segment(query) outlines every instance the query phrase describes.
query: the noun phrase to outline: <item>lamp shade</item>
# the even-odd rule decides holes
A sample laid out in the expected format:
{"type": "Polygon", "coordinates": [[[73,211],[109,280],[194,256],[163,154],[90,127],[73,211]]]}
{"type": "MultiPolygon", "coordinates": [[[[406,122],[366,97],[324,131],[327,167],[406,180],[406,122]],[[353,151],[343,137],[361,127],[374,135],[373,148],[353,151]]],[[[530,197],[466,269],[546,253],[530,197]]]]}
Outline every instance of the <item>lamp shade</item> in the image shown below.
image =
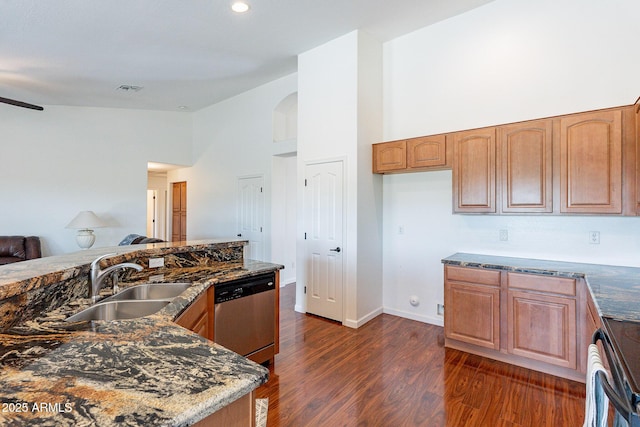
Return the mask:
{"type": "Polygon", "coordinates": [[[91,229],[105,227],[108,225],[102,220],[92,211],[82,211],[76,215],[66,227],[66,228],[77,229],[91,229]]]}

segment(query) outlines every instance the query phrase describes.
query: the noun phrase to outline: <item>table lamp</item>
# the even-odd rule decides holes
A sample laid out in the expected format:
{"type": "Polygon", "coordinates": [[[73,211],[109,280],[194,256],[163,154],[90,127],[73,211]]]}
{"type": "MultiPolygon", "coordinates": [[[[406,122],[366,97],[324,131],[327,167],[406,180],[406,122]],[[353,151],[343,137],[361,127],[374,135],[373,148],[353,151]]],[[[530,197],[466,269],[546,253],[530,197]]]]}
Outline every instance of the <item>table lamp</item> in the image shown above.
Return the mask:
{"type": "Polygon", "coordinates": [[[107,226],[107,224],[102,220],[92,211],[81,211],[65,228],[78,229],[78,233],[76,237],[77,244],[83,249],[88,249],[94,244],[96,236],[93,233],[93,229],[107,226]]]}

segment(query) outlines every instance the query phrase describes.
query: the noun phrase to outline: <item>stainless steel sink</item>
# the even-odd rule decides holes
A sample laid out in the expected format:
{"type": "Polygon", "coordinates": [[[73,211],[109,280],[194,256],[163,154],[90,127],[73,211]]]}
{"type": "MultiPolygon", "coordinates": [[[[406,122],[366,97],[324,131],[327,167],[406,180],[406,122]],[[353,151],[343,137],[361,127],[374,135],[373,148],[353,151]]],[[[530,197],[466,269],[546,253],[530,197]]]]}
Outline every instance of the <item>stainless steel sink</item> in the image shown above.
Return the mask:
{"type": "Polygon", "coordinates": [[[189,283],[155,283],[153,284],[143,284],[134,286],[127,288],[112,296],[105,299],[104,301],[144,300],[150,300],[173,299],[179,295],[192,285],[189,283]]]}
{"type": "Polygon", "coordinates": [[[116,301],[102,302],[94,305],[66,319],[69,322],[75,322],[95,320],[110,320],[129,319],[141,317],[155,313],[159,311],[171,302],[168,300],[144,300],[130,301],[116,301]]]}

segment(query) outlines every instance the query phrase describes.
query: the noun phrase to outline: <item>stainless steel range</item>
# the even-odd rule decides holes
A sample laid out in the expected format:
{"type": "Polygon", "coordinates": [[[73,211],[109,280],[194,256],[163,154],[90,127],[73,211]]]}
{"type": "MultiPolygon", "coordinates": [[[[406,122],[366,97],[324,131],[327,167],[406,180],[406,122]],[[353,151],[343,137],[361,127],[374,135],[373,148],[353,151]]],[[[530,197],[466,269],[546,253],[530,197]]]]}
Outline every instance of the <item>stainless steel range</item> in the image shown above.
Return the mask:
{"type": "Polygon", "coordinates": [[[611,383],[602,375],[600,379],[604,390],[616,411],[618,416],[624,418],[628,423],[630,427],[640,427],[640,374],[640,323],[626,320],[618,320],[610,318],[603,318],[604,330],[600,329],[594,334],[593,342],[601,341],[603,346],[611,375],[611,383]]]}

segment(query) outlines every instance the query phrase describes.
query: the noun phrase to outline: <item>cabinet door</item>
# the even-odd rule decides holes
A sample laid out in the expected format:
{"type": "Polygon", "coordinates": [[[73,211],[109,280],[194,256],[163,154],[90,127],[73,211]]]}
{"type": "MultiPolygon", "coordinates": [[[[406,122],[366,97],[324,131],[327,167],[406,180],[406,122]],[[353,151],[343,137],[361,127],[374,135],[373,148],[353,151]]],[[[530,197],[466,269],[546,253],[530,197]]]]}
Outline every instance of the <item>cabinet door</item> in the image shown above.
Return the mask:
{"type": "Polygon", "coordinates": [[[450,134],[449,137],[454,145],[453,186],[454,205],[453,210],[460,213],[468,212],[487,213],[496,213],[495,178],[496,174],[495,161],[495,127],[450,134]]]}
{"type": "Polygon", "coordinates": [[[446,135],[436,135],[425,137],[415,138],[407,140],[407,145],[408,167],[413,168],[442,167],[447,166],[446,149],[446,135]]]}
{"type": "Polygon", "coordinates": [[[406,169],[407,163],[406,141],[402,140],[376,144],[373,145],[373,173],[381,173],[406,169]]]}
{"type": "Polygon", "coordinates": [[[210,340],[213,340],[213,317],[211,307],[213,293],[211,288],[202,294],[188,307],[185,310],[174,322],[210,340]]]}
{"type": "Polygon", "coordinates": [[[500,346],[500,335],[499,331],[500,321],[500,289],[496,287],[453,282],[446,282],[445,293],[445,337],[492,349],[499,350],[500,346]]]}
{"type": "Polygon", "coordinates": [[[576,300],[572,298],[548,295],[523,291],[508,291],[508,331],[507,348],[509,353],[576,370],[577,363],[576,350],[576,300]]]}
{"type": "Polygon", "coordinates": [[[552,120],[542,120],[499,127],[498,134],[500,161],[500,181],[502,197],[501,212],[525,212],[540,213],[553,211],[552,200],[552,120]]]}
{"type": "Polygon", "coordinates": [[[560,131],[561,157],[560,161],[561,183],[561,213],[622,213],[622,110],[609,110],[598,112],[579,114],[561,118],[560,123],[560,131]]]}

